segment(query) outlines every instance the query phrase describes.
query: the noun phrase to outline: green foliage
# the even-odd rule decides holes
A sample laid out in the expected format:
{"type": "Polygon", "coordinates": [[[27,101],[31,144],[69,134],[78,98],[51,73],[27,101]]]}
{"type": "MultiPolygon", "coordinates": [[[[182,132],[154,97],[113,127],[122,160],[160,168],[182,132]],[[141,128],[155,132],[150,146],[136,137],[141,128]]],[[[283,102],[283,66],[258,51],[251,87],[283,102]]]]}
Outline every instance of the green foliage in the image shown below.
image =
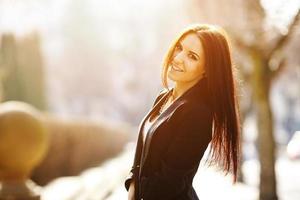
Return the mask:
{"type": "Polygon", "coordinates": [[[30,104],[39,109],[44,110],[46,109],[46,101],[44,85],[44,76],[42,59],[39,39],[37,34],[32,34],[22,39],[16,40],[13,34],[5,34],[1,36],[0,57],[0,81],[1,81],[3,90],[2,101],[14,100],[26,102],[30,104]]]}

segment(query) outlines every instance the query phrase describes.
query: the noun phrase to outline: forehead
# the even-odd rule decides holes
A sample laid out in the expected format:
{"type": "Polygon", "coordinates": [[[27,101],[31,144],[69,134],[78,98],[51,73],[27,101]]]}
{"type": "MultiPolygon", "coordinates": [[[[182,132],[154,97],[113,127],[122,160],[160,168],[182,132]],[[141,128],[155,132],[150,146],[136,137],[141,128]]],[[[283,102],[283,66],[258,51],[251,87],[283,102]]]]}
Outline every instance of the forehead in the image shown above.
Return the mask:
{"type": "Polygon", "coordinates": [[[198,55],[202,53],[203,51],[202,43],[201,42],[199,38],[196,33],[190,33],[185,36],[179,41],[183,47],[184,48],[190,51],[192,51],[198,54],[198,55]]]}

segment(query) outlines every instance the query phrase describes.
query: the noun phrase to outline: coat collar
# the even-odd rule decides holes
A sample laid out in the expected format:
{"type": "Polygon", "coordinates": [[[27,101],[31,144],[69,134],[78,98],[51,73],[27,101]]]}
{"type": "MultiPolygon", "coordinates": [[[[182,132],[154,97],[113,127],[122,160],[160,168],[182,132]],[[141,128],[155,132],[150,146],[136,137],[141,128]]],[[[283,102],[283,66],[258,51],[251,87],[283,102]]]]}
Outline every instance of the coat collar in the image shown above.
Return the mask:
{"type": "MultiPolygon", "coordinates": [[[[201,79],[194,85],[185,92],[172,103],[158,118],[163,117],[170,117],[169,115],[171,114],[181,105],[188,102],[192,104],[199,104],[200,102],[208,105],[209,107],[210,101],[210,96],[208,88],[207,79],[206,77],[205,77],[201,79]]],[[[156,103],[148,114],[147,117],[153,113],[155,111],[161,107],[161,106],[165,101],[168,96],[173,92],[174,88],[172,88],[169,90],[162,94],[163,95],[157,103],[156,103]]]]}
{"type": "MultiPolygon", "coordinates": [[[[174,103],[177,101],[188,101],[192,102],[199,103],[199,101],[204,101],[205,103],[209,103],[209,96],[208,89],[207,78],[205,77],[201,79],[198,82],[190,88],[177,99],[172,103],[174,103]]],[[[174,88],[171,88],[170,92],[173,92],[174,88]]]]}
{"type": "MultiPolygon", "coordinates": [[[[196,104],[200,103],[199,100],[202,103],[209,104],[209,97],[207,83],[207,78],[205,77],[201,79],[198,82],[190,88],[173,102],[167,109],[160,114],[149,129],[147,134],[146,135],[146,142],[145,142],[142,154],[141,165],[142,166],[147,157],[151,140],[154,134],[156,129],[164,122],[169,119],[176,110],[183,105],[189,102],[192,104],[196,104]]],[[[165,101],[167,97],[174,89],[175,88],[171,88],[170,90],[163,94],[161,95],[163,95],[160,99],[153,107],[144,118],[141,123],[140,127],[140,131],[143,131],[144,124],[147,119],[157,110],[158,110],[165,101]]]]}

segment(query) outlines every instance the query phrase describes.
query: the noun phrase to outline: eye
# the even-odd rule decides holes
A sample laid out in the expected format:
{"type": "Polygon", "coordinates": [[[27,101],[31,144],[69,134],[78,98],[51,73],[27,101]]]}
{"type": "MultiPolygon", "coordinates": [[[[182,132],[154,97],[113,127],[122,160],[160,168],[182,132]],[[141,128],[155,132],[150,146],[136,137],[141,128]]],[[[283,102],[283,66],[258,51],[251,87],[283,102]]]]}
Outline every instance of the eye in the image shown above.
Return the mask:
{"type": "Polygon", "coordinates": [[[190,53],[188,56],[190,56],[188,57],[196,61],[197,60],[198,60],[196,56],[195,55],[190,53]]]}

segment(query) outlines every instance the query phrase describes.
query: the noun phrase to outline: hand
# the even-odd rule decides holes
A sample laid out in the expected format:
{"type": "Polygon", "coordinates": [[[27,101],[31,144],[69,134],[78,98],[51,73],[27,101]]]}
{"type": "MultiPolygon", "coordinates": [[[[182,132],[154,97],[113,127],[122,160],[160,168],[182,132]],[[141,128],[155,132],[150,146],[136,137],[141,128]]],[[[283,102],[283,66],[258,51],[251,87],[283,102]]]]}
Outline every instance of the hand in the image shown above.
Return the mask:
{"type": "Polygon", "coordinates": [[[130,184],[128,192],[128,200],[135,200],[135,185],[133,180],[130,184]]]}

